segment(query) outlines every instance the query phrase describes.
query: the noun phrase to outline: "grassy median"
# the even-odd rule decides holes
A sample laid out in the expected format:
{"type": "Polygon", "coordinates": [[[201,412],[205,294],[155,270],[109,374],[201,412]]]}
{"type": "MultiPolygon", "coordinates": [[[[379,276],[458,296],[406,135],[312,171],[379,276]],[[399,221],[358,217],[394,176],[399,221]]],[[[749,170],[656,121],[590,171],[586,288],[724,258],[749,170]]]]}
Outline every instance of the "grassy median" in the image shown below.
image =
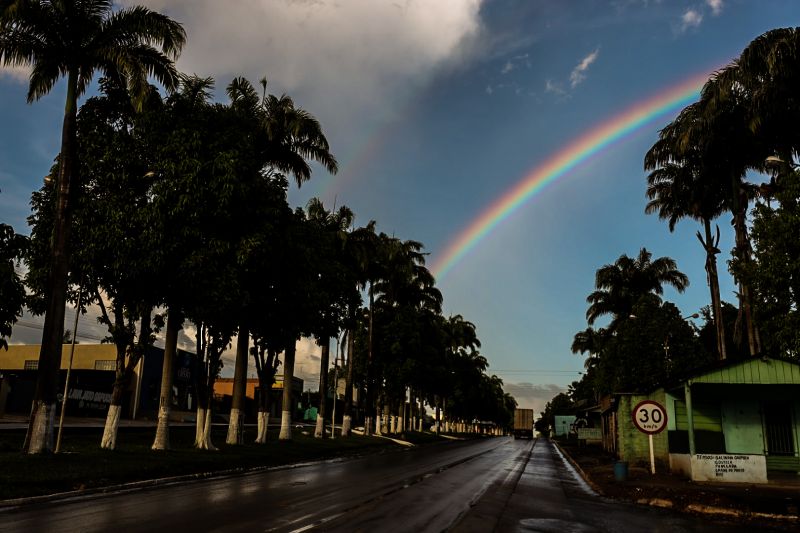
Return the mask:
{"type": "Polygon", "coordinates": [[[103,428],[65,428],[62,443],[62,453],[55,455],[30,456],[20,453],[25,433],[21,430],[3,430],[0,434],[0,469],[3,481],[0,485],[0,500],[94,488],[135,481],[191,474],[260,467],[266,467],[397,449],[402,447],[386,439],[354,435],[346,439],[315,439],[309,433],[309,428],[294,430],[292,441],[278,441],[277,429],[269,432],[269,442],[262,445],[254,444],[255,428],[246,428],[244,437],[247,444],[240,446],[229,446],[225,444],[227,428],[222,426],[213,428],[212,440],[219,449],[215,451],[201,451],[193,448],[195,428],[182,426],[170,428],[171,451],[159,452],[150,450],[155,434],[155,428],[119,428],[117,450],[111,451],[99,449],[103,428]]]}

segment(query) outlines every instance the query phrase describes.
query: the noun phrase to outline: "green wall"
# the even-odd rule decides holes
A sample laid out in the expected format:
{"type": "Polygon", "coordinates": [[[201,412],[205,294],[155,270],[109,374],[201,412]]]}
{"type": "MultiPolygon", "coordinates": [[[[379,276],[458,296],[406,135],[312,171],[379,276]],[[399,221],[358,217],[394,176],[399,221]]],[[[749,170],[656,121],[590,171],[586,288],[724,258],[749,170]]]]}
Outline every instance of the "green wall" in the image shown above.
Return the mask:
{"type": "MultiPolygon", "coordinates": [[[[648,435],[641,432],[634,426],[631,416],[631,412],[634,406],[640,402],[647,399],[656,401],[666,408],[666,394],[662,388],[648,395],[626,395],[620,396],[617,412],[618,436],[618,459],[634,463],[641,462],[649,464],[649,448],[648,435]]],[[[655,459],[659,461],[668,462],[667,430],[653,436],[654,452],[655,459]]]]}
{"type": "Polygon", "coordinates": [[[721,403],[722,419],[722,430],[724,434],[726,452],[732,454],[764,454],[764,443],[763,428],[759,402],[751,399],[742,398],[734,400],[727,400],[721,403]]]}

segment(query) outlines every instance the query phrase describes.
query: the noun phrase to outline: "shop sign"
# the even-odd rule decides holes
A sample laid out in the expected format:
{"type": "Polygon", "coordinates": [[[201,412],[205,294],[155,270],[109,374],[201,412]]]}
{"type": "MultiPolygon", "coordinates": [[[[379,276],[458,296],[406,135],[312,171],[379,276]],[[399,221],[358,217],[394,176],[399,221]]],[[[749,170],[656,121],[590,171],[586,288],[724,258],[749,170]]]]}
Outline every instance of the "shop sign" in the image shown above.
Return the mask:
{"type": "Polygon", "coordinates": [[[699,481],[733,482],[746,483],[767,483],[766,461],[765,456],[761,455],[713,454],[696,454],[691,457],[692,480],[699,481]]]}

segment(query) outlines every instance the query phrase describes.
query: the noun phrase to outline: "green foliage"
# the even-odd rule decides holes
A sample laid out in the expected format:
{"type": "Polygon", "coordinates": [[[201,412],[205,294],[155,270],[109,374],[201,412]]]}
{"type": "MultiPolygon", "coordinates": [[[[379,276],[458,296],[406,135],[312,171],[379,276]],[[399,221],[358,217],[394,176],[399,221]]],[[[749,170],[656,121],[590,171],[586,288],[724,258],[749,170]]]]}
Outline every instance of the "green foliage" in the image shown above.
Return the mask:
{"type": "Polygon", "coordinates": [[[24,236],[16,234],[11,226],[4,224],[0,224],[0,348],[7,348],[6,338],[11,335],[12,326],[21,315],[25,297],[25,289],[20,276],[15,268],[19,263],[28,244],[28,239],[24,236]]]}
{"type": "Polygon", "coordinates": [[[633,311],[634,305],[646,294],[663,294],[663,285],[670,285],[681,293],[689,284],[687,276],[678,270],[675,261],[668,257],[662,257],[652,260],[652,254],[643,247],[636,258],[631,258],[624,254],[613,264],[606,265],[597,270],[595,284],[596,290],[586,298],[589,305],[586,316],[590,325],[601,316],[611,315],[612,319],[609,329],[614,330],[619,322],[626,319],[633,311]]]}
{"type": "Polygon", "coordinates": [[[748,264],[737,263],[733,267],[739,269],[742,277],[753,287],[755,294],[755,310],[761,333],[764,354],[800,359],[800,237],[800,174],[794,170],[780,177],[775,206],[772,202],[758,202],[754,210],[751,236],[754,248],[754,259],[748,264]]]}

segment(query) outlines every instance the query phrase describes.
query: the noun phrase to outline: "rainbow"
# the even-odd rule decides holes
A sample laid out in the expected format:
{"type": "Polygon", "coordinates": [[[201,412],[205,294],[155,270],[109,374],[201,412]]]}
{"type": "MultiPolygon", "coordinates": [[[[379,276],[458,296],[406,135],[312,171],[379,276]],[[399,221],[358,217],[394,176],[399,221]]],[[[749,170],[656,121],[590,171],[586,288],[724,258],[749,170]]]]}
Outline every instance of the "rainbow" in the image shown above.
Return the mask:
{"type": "Polygon", "coordinates": [[[549,184],[568,173],[589,158],[648,124],[685,106],[698,97],[702,85],[709,79],[710,71],[693,76],[630,107],[576,139],[535,168],[487,208],[451,241],[434,263],[431,270],[435,277],[440,280],[497,226],[549,184]]]}

